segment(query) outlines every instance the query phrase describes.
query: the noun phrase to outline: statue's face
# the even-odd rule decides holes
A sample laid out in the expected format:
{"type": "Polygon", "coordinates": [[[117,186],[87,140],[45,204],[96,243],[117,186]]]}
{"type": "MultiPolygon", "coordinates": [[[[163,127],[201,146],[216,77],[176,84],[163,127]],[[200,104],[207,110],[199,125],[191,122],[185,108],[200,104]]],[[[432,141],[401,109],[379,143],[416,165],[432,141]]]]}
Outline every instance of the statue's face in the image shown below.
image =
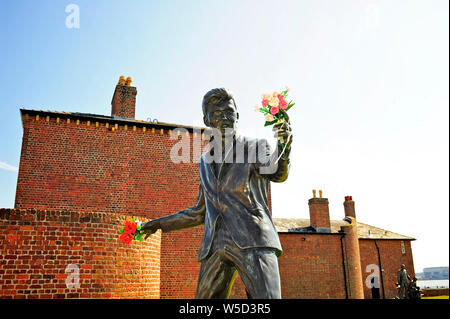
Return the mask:
{"type": "Polygon", "coordinates": [[[207,110],[207,114],[204,115],[204,121],[207,126],[220,130],[223,135],[226,129],[231,130],[235,133],[237,119],[239,117],[235,106],[233,100],[229,100],[218,105],[212,105],[208,106],[207,110]]]}

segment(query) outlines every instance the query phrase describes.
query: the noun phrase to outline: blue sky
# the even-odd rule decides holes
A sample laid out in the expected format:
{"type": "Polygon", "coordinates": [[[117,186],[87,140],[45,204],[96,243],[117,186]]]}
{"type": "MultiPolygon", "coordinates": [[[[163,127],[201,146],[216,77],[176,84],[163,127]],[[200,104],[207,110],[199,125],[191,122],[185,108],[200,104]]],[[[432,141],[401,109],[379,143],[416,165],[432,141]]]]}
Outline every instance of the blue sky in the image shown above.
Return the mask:
{"type": "Polygon", "coordinates": [[[154,118],[164,122],[202,126],[201,99],[205,92],[214,87],[227,87],[234,92],[240,114],[239,128],[242,134],[273,139],[269,128],[263,128],[263,118],[252,110],[262,93],[282,89],[286,84],[291,87],[290,97],[297,103],[290,112],[294,135],[291,175],[286,183],[273,185],[274,217],[309,218],[307,201],[312,195],[311,189],[322,189],[330,202],[331,219],[343,219],[343,196],[352,195],[356,203],[357,215],[359,221],[417,238],[413,245],[416,272],[424,267],[448,265],[448,214],[449,210],[448,185],[449,81],[448,0],[416,1],[250,1],[1,1],[0,8],[0,35],[2,39],[0,54],[0,85],[2,89],[0,127],[0,207],[13,207],[22,136],[19,108],[81,112],[109,115],[113,89],[120,75],[132,76],[138,90],[136,119],[154,118]],[[73,3],[80,7],[80,29],[66,28],[66,6],[73,3]]]}

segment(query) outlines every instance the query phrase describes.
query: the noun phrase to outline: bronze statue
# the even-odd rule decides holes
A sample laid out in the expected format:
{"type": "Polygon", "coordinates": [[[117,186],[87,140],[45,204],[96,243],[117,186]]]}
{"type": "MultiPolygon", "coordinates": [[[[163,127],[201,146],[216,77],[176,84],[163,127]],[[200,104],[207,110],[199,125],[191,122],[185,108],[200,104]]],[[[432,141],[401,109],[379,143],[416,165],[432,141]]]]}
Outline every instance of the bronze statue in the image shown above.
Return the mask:
{"type": "Polygon", "coordinates": [[[417,286],[417,278],[414,277],[410,283],[408,287],[408,290],[407,299],[421,299],[422,297],[422,292],[420,288],[420,287],[417,286]]]}
{"type": "Polygon", "coordinates": [[[411,279],[408,273],[404,264],[402,264],[400,269],[397,272],[397,287],[399,291],[398,297],[401,299],[407,299],[408,289],[409,286],[409,282],[411,279]]]}
{"type": "Polygon", "coordinates": [[[192,227],[204,224],[204,232],[202,244],[198,254],[198,260],[201,264],[197,287],[196,298],[206,299],[213,298],[228,298],[237,271],[245,285],[248,298],[281,298],[280,278],[277,257],[281,255],[282,249],[268,206],[268,188],[270,182],[282,182],[287,179],[289,170],[289,154],[292,141],[289,120],[274,126],[275,135],[278,139],[277,150],[272,153],[267,141],[247,138],[236,134],[236,124],[239,117],[233,96],[228,90],[220,88],[210,90],[204,97],[202,105],[205,125],[222,133],[210,140],[211,149],[202,154],[199,162],[200,182],[196,205],[171,215],[150,221],[143,225],[142,229],[148,236],[159,229],[166,232],[192,227]],[[255,160],[253,154],[264,153],[255,160]],[[278,157],[284,144],[285,151],[278,157]],[[217,152],[221,149],[226,151],[217,152]]]}

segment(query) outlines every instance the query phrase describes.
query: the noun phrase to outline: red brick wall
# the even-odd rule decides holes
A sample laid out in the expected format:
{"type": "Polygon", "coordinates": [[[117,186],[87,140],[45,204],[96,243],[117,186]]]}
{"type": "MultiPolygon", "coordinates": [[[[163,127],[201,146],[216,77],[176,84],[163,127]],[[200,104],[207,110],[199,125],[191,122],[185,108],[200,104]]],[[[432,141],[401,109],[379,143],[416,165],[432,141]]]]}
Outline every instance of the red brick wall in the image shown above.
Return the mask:
{"type": "MultiPolygon", "coordinates": [[[[186,163],[174,164],[170,159],[170,149],[177,141],[169,138],[167,129],[161,135],[160,128],[152,131],[152,127],[146,127],[145,132],[142,125],[134,129],[129,124],[126,131],[123,123],[115,128],[115,122],[99,122],[97,127],[95,121],[91,121],[89,127],[86,118],[77,123],[72,117],[67,124],[67,117],[60,117],[58,124],[56,116],[47,118],[42,116],[37,120],[35,115],[23,118],[24,133],[15,204],[15,208],[29,208],[86,211],[129,212],[135,215],[156,218],[170,214],[193,205],[197,197],[199,179],[197,163],[186,163]]],[[[198,273],[199,265],[196,261],[197,250],[200,248],[201,230],[188,230],[163,235],[161,257],[161,298],[190,297],[195,296],[196,274],[185,271],[185,266],[198,273]],[[186,234],[192,234],[193,240],[186,238],[186,234]]]]}
{"type": "MultiPolygon", "coordinates": [[[[402,254],[401,245],[401,240],[377,240],[376,242],[380,251],[381,263],[383,270],[383,279],[385,291],[385,298],[390,299],[396,297],[398,292],[395,284],[397,281],[397,272],[401,265],[401,264],[405,264],[407,270],[412,279],[415,275],[411,245],[411,241],[404,241],[405,247],[405,254],[402,254]]],[[[363,283],[371,272],[366,272],[367,265],[374,264],[378,265],[378,255],[374,240],[370,239],[359,239],[363,283]]],[[[364,283],[364,294],[366,299],[372,298],[371,290],[364,283]]],[[[383,297],[382,287],[380,285],[380,296],[383,297]]]]}
{"type": "Polygon", "coordinates": [[[180,230],[175,232],[163,233],[162,239],[161,272],[161,287],[161,298],[164,299],[188,299],[195,298],[195,294],[197,285],[200,264],[197,260],[197,252],[200,248],[203,234],[203,227],[197,227],[192,229],[180,230]]]}
{"type": "Polygon", "coordinates": [[[123,227],[126,219],[131,220],[130,216],[114,213],[98,213],[55,211],[0,209],[0,298],[160,298],[160,232],[155,233],[144,242],[133,241],[128,247],[119,240],[119,229],[123,227]],[[69,264],[78,265],[80,282],[80,288],[67,288],[66,280],[72,272],[66,273],[66,268],[69,264]]]}
{"type": "Polygon", "coordinates": [[[147,127],[144,133],[142,125],[134,130],[129,124],[127,131],[122,123],[116,130],[113,121],[100,123],[98,128],[94,121],[88,126],[86,120],[81,120],[78,125],[73,117],[68,124],[66,118],[61,117],[58,124],[56,117],[50,117],[48,122],[42,115],[37,121],[35,116],[30,116],[23,121],[24,131],[16,195],[15,208],[27,208],[87,211],[127,212],[152,218],[157,217],[192,204],[196,198],[198,187],[198,164],[194,163],[182,164],[175,164],[170,161],[170,149],[176,141],[169,139],[167,129],[162,136],[159,130],[152,131],[151,127],[147,127]]]}
{"type": "Polygon", "coordinates": [[[345,287],[342,266],[342,256],[339,235],[295,234],[280,233],[280,238],[283,249],[283,254],[279,259],[279,263],[283,298],[321,299],[324,298],[345,298],[345,287]]]}
{"type": "MultiPolygon", "coordinates": [[[[283,255],[278,259],[279,264],[282,294],[282,298],[287,299],[314,299],[345,298],[345,287],[342,266],[342,255],[340,245],[340,236],[336,235],[328,235],[284,233],[279,233],[280,239],[283,249],[283,255]]],[[[246,298],[245,289],[243,284],[238,275],[235,284],[232,290],[231,298],[246,298]]]]}

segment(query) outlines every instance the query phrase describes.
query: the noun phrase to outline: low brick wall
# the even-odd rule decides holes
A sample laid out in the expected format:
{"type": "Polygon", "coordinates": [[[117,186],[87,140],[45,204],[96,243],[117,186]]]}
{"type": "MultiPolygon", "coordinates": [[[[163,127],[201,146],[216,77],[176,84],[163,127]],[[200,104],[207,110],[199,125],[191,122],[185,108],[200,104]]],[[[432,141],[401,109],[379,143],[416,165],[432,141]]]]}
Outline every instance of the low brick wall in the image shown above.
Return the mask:
{"type": "Polygon", "coordinates": [[[438,289],[424,289],[423,288],[422,293],[424,297],[441,296],[449,296],[449,289],[447,288],[440,288],[438,289]]]}
{"type": "MultiPolygon", "coordinates": [[[[117,213],[98,213],[7,209],[0,209],[0,298],[160,298],[160,255],[161,235],[159,231],[143,242],[134,241],[128,246],[119,240],[119,230],[131,216],[117,213]]],[[[141,216],[140,221],[147,221],[141,216]]]]}

